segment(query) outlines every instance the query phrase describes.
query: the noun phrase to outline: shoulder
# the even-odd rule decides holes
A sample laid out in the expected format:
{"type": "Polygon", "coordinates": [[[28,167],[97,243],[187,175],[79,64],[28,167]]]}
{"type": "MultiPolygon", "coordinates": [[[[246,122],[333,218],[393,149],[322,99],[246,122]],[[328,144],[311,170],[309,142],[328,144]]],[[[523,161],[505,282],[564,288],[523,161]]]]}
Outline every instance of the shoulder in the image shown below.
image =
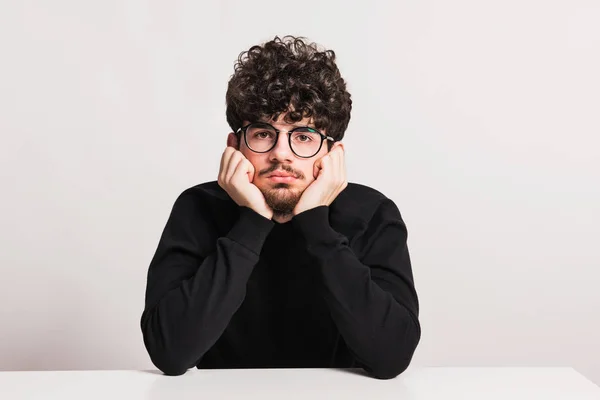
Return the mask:
{"type": "Polygon", "coordinates": [[[401,219],[400,214],[396,205],[390,198],[380,191],[372,187],[357,183],[349,182],[347,187],[342,191],[331,205],[330,210],[330,215],[331,223],[336,225],[349,234],[365,229],[372,220],[382,218],[385,214],[385,218],[395,217],[401,219]]]}
{"type": "Polygon", "coordinates": [[[372,187],[362,184],[354,182],[349,182],[345,190],[340,193],[340,195],[354,197],[358,196],[362,199],[372,202],[373,201],[377,202],[388,197],[380,191],[372,187]]]}
{"type": "Polygon", "coordinates": [[[223,201],[227,202],[232,200],[230,198],[223,188],[221,188],[216,180],[214,181],[204,182],[188,188],[182,191],[179,197],[191,197],[195,198],[199,200],[208,200],[223,201]]]}
{"type": "Polygon", "coordinates": [[[225,191],[219,186],[217,181],[209,181],[192,186],[182,190],[173,203],[172,216],[178,219],[184,219],[188,221],[198,223],[202,221],[216,227],[223,225],[226,227],[232,224],[238,211],[238,207],[225,191]]]}
{"type": "Polygon", "coordinates": [[[189,206],[194,206],[213,211],[214,208],[232,207],[236,205],[224,189],[220,187],[217,181],[209,181],[189,187],[181,191],[175,201],[175,206],[181,203],[185,203],[189,206]]]}
{"type": "Polygon", "coordinates": [[[349,182],[347,186],[338,196],[332,205],[341,212],[369,219],[378,207],[383,203],[387,201],[391,201],[384,193],[372,187],[357,183],[349,182]]]}

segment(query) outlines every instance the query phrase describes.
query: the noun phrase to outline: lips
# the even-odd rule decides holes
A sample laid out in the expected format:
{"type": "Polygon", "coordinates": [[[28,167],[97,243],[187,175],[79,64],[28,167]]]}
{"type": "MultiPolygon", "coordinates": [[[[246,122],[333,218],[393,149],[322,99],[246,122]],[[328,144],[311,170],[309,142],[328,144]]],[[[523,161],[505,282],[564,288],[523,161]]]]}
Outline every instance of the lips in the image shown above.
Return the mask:
{"type": "Polygon", "coordinates": [[[269,175],[267,176],[270,178],[274,177],[289,178],[295,178],[295,176],[291,174],[283,172],[276,172],[269,175]]]}

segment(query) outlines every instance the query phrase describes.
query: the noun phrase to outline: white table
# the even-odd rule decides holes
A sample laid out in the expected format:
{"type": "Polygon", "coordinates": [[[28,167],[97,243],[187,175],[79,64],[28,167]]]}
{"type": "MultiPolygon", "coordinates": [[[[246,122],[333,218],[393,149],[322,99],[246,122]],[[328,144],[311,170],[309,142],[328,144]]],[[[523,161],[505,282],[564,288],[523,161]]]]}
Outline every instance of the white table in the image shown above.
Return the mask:
{"type": "Polygon", "coordinates": [[[263,400],[322,399],[350,399],[373,400],[386,399],[403,400],[460,399],[493,400],[498,399],[555,400],[600,400],[600,388],[571,368],[423,368],[411,367],[397,378],[390,380],[378,380],[365,376],[358,370],[298,369],[216,370],[189,370],[185,375],[174,377],[166,376],[157,371],[56,371],[0,372],[0,399],[12,400],[29,399],[122,399],[126,400],[139,399],[181,400],[188,399],[259,399],[263,400]]]}

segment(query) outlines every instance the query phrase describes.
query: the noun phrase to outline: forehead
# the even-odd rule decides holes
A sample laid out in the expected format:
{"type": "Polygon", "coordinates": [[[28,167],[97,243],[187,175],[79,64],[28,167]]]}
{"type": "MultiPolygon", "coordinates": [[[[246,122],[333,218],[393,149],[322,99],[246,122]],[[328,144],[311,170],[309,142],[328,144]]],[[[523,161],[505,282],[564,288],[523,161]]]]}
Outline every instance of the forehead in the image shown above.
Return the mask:
{"type": "Polygon", "coordinates": [[[314,127],[314,123],[312,117],[305,117],[301,120],[296,122],[287,122],[285,119],[286,114],[281,113],[277,119],[267,117],[259,118],[258,122],[266,122],[276,127],[282,127],[287,128],[285,127],[304,126],[309,126],[314,127]]]}

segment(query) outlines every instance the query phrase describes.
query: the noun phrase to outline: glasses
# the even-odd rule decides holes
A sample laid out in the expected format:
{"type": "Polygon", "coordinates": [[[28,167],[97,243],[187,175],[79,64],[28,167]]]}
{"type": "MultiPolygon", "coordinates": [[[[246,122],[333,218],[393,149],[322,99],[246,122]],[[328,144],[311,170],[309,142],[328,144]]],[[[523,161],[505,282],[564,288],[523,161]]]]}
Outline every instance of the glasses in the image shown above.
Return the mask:
{"type": "MultiPolygon", "coordinates": [[[[297,127],[288,131],[288,143],[293,153],[299,157],[304,158],[310,158],[316,155],[320,150],[324,140],[335,142],[334,138],[323,134],[314,128],[306,127],[297,127]]],[[[241,131],[244,136],[244,140],[248,148],[257,153],[265,153],[271,151],[276,145],[279,135],[282,130],[277,129],[268,123],[260,122],[255,122],[242,127],[237,131],[238,135],[241,131]]]]}

